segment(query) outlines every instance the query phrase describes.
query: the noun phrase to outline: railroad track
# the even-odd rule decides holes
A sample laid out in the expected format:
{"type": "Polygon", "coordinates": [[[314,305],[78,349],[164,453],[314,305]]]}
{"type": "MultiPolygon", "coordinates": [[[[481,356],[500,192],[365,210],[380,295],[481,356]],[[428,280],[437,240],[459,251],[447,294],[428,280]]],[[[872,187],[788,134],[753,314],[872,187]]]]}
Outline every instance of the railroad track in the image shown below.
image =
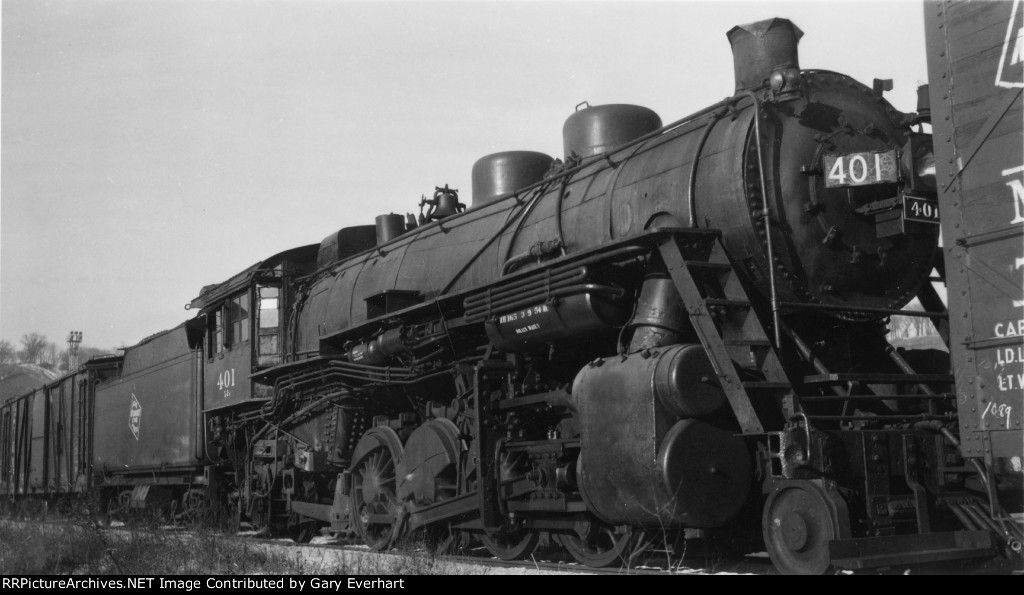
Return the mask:
{"type": "Polygon", "coordinates": [[[564,557],[554,549],[538,551],[531,559],[519,561],[506,561],[493,557],[482,546],[463,554],[435,555],[423,548],[413,548],[383,552],[372,552],[364,546],[336,542],[333,538],[319,537],[310,544],[298,544],[285,540],[252,538],[264,548],[288,552],[329,552],[346,561],[365,559],[372,565],[401,568],[410,559],[414,565],[430,564],[440,574],[599,574],[624,575],[753,574],[778,574],[765,554],[728,559],[699,557],[675,559],[662,552],[654,551],[628,566],[601,568],[590,568],[564,557]],[[447,566],[452,572],[443,572],[447,566]]]}
{"type": "MultiPolygon", "coordinates": [[[[530,560],[506,561],[495,558],[481,546],[460,554],[437,554],[414,544],[384,552],[373,552],[364,545],[348,543],[340,538],[320,536],[308,544],[295,543],[287,539],[266,538],[247,531],[228,538],[235,539],[255,548],[301,561],[312,576],[322,569],[322,574],[377,575],[505,575],[536,574],[645,575],[688,575],[735,574],[774,575],[778,574],[765,553],[728,558],[695,555],[670,557],[663,551],[653,550],[626,567],[590,568],[563,556],[557,548],[539,549],[530,560]]],[[[154,529],[137,525],[95,526],[80,519],[76,520],[54,518],[26,520],[2,518],[1,523],[58,527],[71,525],[89,529],[96,528],[113,536],[153,530],[175,534],[187,539],[196,533],[180,527],[166,526],[154,529]]],[[[975,565],[914,570],[914,574],[1020,574],[1021,568],[1012,564],[993,560],[975,565]]],[[[894,568],[890,572],[904,572],[894,568]]]]}
{"type": "MultiPolygon", "coordinates": [[[[555,548],[539,549],[532,558],[520,561],[505,561],[494,557],[483,547],[472,548],[461,554],[437,554],[414,544],[384,552],[372,552],[365,545],[349,543],[341,538],[319,536],[310,544],[299,544],[286,539],[267,538],[243,531],[232,537],[262,550],[284,555],[303,562],[310,568],[324,568],[325,572],[348,568],[354,574],[395,574],[420,572],[425,574],[583,574],[643,575],[704,574],[777,574],[766,555],[737,558],[669,557],[663,552],[650,552],[627,567],[591,568],[573,561],[555,548]]],[[[57,530],[69,526],[99,530],[112,536],[151,531],[171,533],[187,538],[195,533],[187,529],[173,526],[152,527],[118,524],[103,526],[79,519],[49,518],[42,519],[0,519],[3,523],[52,527],[57,530]]]]}

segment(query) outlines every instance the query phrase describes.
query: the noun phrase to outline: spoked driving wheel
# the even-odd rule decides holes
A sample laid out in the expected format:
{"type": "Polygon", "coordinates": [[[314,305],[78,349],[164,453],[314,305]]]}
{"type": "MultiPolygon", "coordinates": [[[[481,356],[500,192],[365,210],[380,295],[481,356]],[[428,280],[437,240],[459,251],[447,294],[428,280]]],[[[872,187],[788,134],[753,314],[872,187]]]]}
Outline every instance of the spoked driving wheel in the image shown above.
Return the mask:
{"type": "Polygon", "coordinates": [[[539,542],[540,533],[523,529],[510,529],[504,528],[498,531],[485,533],[481,536],[481,540],[488,551],[497,558],[507,561],[521,560],[530,556],[535,550],[539,542]]]}
{"type": "Polygon", "coordinates": [[[397,498],[395,490],[396,483],[395,462],[387,448],[379,447],[370,452],[359,465],[353,480],[353,508],[356,527],[363,540],[372,550],[379,551],[388,548],[396,537],[395,533],[401,519],[401,505],[397,498]]]}
{"type": "Polygon", "coordinates": [[[763,514],[762,523],[764,539],[770,558],[778,570],[784,574],[824,574],[831,566],[829,542],[840,536],[841,515],[820,487],[807,481],[792,481],[777,489],[768,497],[763,514]]]}
{"type": "Polygon", "coordinates": [[[623,531],[595,520],[579,521],[575,524],[575,533],[557,534],[557,540],[576,561],[589,567],[601,568],[630,562],[645,549],[646,545],[642,540],[642,535],[627,529],[623,531]]]}

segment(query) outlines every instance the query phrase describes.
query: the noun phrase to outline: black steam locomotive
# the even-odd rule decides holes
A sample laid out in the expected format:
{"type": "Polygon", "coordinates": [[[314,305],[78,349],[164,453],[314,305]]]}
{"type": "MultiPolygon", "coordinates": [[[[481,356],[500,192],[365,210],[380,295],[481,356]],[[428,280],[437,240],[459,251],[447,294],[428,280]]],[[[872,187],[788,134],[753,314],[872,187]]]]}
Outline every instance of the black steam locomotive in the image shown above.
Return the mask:
{"type": "MultiPolygon", "coordinates": [[[[582,106],[565,122],[563,159],[521,150],[485,156],[473,166],[471,206],[445,185],[421,203],[421,216],[381,215],[374,225],[346,227],[317,244],[288,250],[202,291],[189,306],[199,314],[176,329],[151,337],[118,357],[96,359],[60,382],[5,404],[0,412],[4,494],[24,495],[100,490],[110,511],[172,505],[183,513],[228,503],[247,523],[304,542],[321,530],[355,534],[377,551],[418,534],[452,547],[479,541],[499,559],[527,558],[540,543],[556,544],[582,563],[598,567],[628,561],[646,550],[682,548],[692,540],[768,552],[780,571],[799,573],[989,557],[1021,550],[1019,444],[979,459],[960,448],[957,392],[945,351],[895,349],[886,341],[886,320],[917,296],[949,344],[949,316],[930,282],[933,269],[945,270],[939,244],[938,193],[926,100],[916,113],[898,113],[882,96],[884,81],[869,87],[837,72],[799,69],[796,47],[802,32],[786,19],[774,19],[734,28],[728,34],[735,56],[736,94],[667,126],[649,109],[627,105],[582,106]]],[[[1020,438],[1020,408],[1010,408],[1005,428],[1020,438]]]]}

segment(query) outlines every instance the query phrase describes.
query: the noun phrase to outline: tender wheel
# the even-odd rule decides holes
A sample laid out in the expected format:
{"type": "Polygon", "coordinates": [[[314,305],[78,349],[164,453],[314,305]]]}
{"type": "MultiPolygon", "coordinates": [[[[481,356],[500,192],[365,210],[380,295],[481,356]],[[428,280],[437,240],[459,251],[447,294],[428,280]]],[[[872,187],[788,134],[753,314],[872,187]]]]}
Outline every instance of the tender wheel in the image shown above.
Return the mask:
{"type": "Polygon", "coordinates": [[[808,482],[798,481],[781,487],[770,495],[766,503],[762,520],[762,526],[765,544],[769,555],[776,568],[783,574],[824,574],[830,567],[829,542],[839,534],[838,521],[827,498],[816,485],[808,482]]]}
{"type": "Polygon", "coordinates": [[[608,525],[594,520],[577,522],[575,534],[557,534],[557,540],[572,557],[576,561],[589,567],[600,568],[629,562],[642,551],[638,537],[629,531],[621,532],[608,525]]]}
{"type": "Polygon", "coordinates": [[[401,517],[401,505],[396,496],[395,488],[396,484],[395,463],[389,451],[382,447],[373,450],[365,457],[359,466],[353,479],[353,505],[355,526],[364,541],[372,550],[379,551],[388,548],[395,538],[396,529],[401,517]]]}
{"type": "Polygon", "coordinates": [[[124,520],[130,509],[131,490],[125,490],[117,493],[106,499],[105,510],[103,516],[103,524],[109,525],[116,520],[124,520]]]}
{"type": "Polygon", "coordinates": [[[535,550],[539,542],[540,533],[519,529],[512,530],[502,529],[503,530],[483,534],[480,539],[489,552],[499,559],[507,561],[521,560],[530,556],[535,550]]]}
{"type": "Polygon", "coordinates": [[[181,496],[180,512],[174,516],[176,520],[188,522],[194,522],[198,520],[203,513],[206,507],[206,500],[204,491],[200,489],[191,489],[181,496]]]}

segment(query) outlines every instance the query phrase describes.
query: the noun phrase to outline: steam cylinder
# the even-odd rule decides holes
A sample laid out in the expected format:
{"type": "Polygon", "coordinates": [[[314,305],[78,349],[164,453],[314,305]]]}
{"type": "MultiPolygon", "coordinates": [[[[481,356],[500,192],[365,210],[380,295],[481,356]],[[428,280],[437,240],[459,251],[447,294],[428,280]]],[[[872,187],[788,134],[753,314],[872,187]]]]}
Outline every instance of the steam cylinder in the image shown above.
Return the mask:
{"type": "Polygon", "coordinates": [[[724,524],[739,512],[750,490],[752,473],[749,454],[743,441],[730,430],[716,426],[707,417],[727,401],[721,389],[702,380],[714,374],[703,348],[692,344],[667,347],[645,357],[639,354],[603,358],[598,365],[585,366],[575,378],[571,394],[580,422],[581,447],[577,479],[589,510],[609,524],[637,524],[650,526],[711,528],[724,524]]]}

